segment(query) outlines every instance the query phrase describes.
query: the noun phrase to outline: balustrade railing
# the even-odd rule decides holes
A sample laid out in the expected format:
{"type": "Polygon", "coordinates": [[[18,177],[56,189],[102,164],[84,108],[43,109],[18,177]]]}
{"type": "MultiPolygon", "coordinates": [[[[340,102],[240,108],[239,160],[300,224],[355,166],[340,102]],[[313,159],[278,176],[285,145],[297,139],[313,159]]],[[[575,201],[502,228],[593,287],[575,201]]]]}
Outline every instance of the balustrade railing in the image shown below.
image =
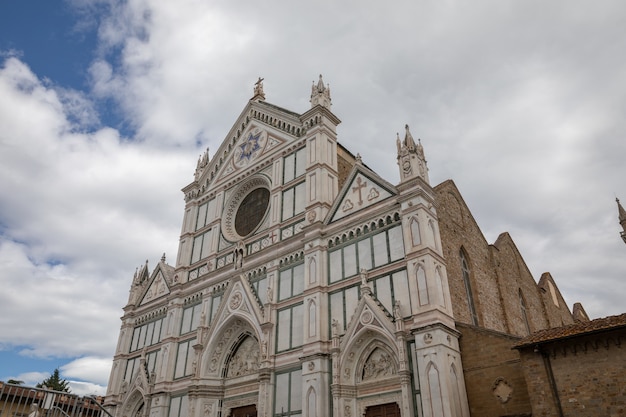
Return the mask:
{"type": "Polygon", "coordinates": [[[6,383],[0,381],[0,417],[112,417],[101,405],[104,397],[90,396],[80,396],[70,393],[6,383]]]}

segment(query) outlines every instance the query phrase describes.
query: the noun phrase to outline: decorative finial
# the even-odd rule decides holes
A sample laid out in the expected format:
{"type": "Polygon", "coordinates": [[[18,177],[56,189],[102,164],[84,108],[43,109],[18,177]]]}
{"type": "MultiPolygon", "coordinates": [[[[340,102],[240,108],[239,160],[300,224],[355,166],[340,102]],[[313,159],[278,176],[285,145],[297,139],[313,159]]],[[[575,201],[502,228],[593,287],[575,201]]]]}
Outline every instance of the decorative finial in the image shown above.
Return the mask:
{"type": "Polygon", "coordinates": [[[316,105],[320,105],[329,109],[331,108],[330,86],[328,85],[325,86],[323,80],[322,76],[320,73],[318,83],[313,82],[310,103],[311,101],[311,107],[315,107],[316,105]]]}
{"type": "Polygon", "coordinates": [[[317,85],[317,91],[321,93],[322,92],[326,89],[325,88],[323,81],[322,74],[321,75],[320,73],[319,78],[317,85]]]}
{"type": "Polygon", "coordinates": [[[399,134],[397,134],[396,144],[398,153],[397,157],[400,170],[400,176],[402,181],[411,179],[416,177],[420,177],[428,183],[428,170],[426,165],[426,161],[423,148],[419,138],[417,146],[410,131],[409,125],[405,123],[405,136],[403,141],[400,140],[399,134]]]}
{"type": "Polygon", "coordinates": [[[161,258],[161,262],[165,263],[166,261],[166,256],[165,252],[164,252],[161,258]]]}
{"type": "Polygon", "coordinates": [[[621,204],[619,199],[617,198],[616,197],[617,206],[618,204],[618,209],[619,219],[620,223],[625,222],[626,222],[626,211],[621,204]]]}
{"type": "Polygon", "coordinates": [[[357,153],[356,158],[356,163],[358,164],[362,164],[362,158],[360,154],[361,153],[357,153]]]}
{"type": "Polygon", "coordinates": [[[412,136],[410,132],[409,126],[407,123],[405,126],[405,135],[404,144],[410,149],[414,149],[415,147],[415,143],[412,136]]]}
{"type": "Polygon", "coordinates": [[[618,198],[616,196],[616,200],[618,207],[618,216],[619,222],[623,229],[620,233],[621,237],[626,244],[626,211],[621,204],[618,198]]]}
{"type": "Polygon", "coordinates": [[[257,81],[254,85],[254,94],[251,100],[257,99],[261,100],[265,100],[265,95],[263,89],[263,82],[264,78],[259,77],[257,81]]]}

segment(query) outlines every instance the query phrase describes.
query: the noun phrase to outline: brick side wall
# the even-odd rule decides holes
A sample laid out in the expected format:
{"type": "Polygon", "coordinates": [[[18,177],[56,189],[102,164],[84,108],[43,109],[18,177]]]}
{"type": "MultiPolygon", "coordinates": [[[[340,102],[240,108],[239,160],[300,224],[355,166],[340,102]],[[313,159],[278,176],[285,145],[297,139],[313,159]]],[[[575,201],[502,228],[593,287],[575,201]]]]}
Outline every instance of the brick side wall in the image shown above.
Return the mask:
{"type": "MultiPolygon", "coordinates": [[[[626,329],[601,335],[580,337],[566,341],[555,342],[540,348],[548,353],[564,417],[601,417],[626,416],[626,329]]],[[[531,346],[522,350],[521,357],[527,380],[532,403],[533,417],[553,416],[558,415],[554,403],[542,355],[535,352],[531,346]]]]}
{"type": "Polygon", "coordinates": [[[479,317],[478,326],[518,336],[525,336],[529,334],[523,314],[519,295],[521,290],[526,307],[526,315],[531,333],[542,329],[574,323],[572,314],[551,277],[547,274],[543,274],[539,286],[532,276],[514,242],[508,233],[502,233],[493,245],[488,244],[456,187],[452,181],[446,181],[435,187],[439,225],[448,277],[454,317],[456,321],[472,324],[465,285],[463,279],[459,252],[462,247],[466,252],[471,272],[471,284],[475,307],[479,317]],[[553,302],[553,297],[548,289],[548,280],[552,283],[558,305],[553,302]]]}
{"type": "Polygon", "coordinates": [[[549,322],[548,327],[558,327],[574,323],[573,317],[555,282],[549,273],[544,273],[541,277],[538,286],[542,297],[547,318],[549,322]],[[552,287],[555,293],[554,298],[550,289],[550,283],[552,283],[552,287]],[[556,297],[557,303],[553,302],[556,297]]]}
{"type": "Polygon", "coordinates": [[[508,331],[503,313],[495,271],[491,263],[491,257],[489,246],[454,185],[451,181],[447,181],[435,187],[440,231],[448,277],[454,317],[456,321],[472,324],[468,303],[468,298],[462,274],[460,255],[460,249],[464,248],[471,271],[470,276],[474,302],[480,326],[504,332],[508,331]]]}
{"type": "Polygon", "coordinates": [[[530,333],[548,327],[548,323],[546,319],[544,305],[540,292],[534,279],[530,273],[509,234],[503,232],[492,247],[492,252],[500,286],[501,297],[507,320],[508,333],[520,336],[525,336],[529,334],[526,324],[527,320],[530,333]],[[526,305],[526,320],[524,317],[520,300],[520,290],[526,305]]]}
{"type": "Polygon", "coordinates": [[[521,365],[519,352],[511,348],[520,339],[508,335],[486,330],[463,324],[457,322],[457,330],[461,331],[460,345],[466,385],[471,416],[476,417],[523,416],[530,416],[531,408],[526,385],[521,365]],[[501,395],[502,399],[498,398],[497,394],[501,395]]]}
{"type": "Polygon", "coordinates": [[[549,380],[543,358],[540,354],[534,352],[533,348],[520,352],[521,359],[529,396],[531,400],[532,414],[533,417],[549,417],[558,416],[557,408],[552,394],[549,380]]]}

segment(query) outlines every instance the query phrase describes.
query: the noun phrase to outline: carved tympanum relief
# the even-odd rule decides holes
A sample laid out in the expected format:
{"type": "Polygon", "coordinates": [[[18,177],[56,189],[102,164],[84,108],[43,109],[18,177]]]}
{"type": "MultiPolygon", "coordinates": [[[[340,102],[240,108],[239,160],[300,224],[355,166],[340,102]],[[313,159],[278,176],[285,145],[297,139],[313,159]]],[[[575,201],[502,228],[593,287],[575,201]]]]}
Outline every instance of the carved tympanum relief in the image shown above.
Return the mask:
{"type": "Polygon", "coordinates": [[[396,370],[393,362],[389,355],[381,349],[377,348],[370,355],[364,365],[362,376],[362,381],[368,381],[392,375],[396,373],[396,370]]]}
{"type": "Polygon", "coordinates": [[[237,377],[258,372],[259,366],[259,358],[260,354],[258,341],[251,337],[247,337],[240,345],[228,364],[228,368],[227,377],[237,377]]]}

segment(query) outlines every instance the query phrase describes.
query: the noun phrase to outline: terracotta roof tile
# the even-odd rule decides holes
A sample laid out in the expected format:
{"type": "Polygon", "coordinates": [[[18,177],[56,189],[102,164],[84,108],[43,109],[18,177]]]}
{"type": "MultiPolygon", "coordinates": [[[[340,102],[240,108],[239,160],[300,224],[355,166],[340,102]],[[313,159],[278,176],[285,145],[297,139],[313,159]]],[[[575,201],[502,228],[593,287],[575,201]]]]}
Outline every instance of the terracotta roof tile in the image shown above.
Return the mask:
{"type": "Polygon", "coordinates": [[[626,313],[619,315],[606,317],[593,320],[560,327],[545,329],[534,333],[522,339],[514,348],[520,348],[549,342],[602,331],[617,329],[621,327],[626,327],[626,313]]]}

